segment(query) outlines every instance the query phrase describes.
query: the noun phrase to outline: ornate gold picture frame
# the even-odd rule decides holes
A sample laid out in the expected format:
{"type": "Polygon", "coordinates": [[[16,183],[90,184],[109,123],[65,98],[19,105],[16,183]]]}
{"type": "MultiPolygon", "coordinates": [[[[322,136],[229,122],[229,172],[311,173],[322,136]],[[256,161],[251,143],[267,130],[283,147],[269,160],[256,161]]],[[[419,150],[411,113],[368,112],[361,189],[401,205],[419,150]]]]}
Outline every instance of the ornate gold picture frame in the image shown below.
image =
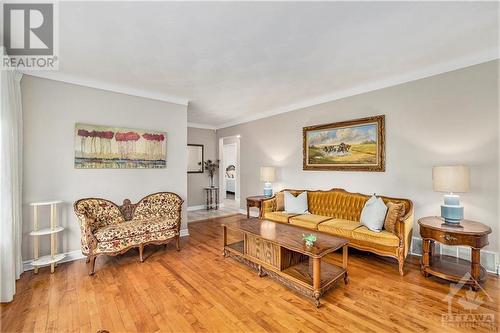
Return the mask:
{"type": "Polygon", "coordinates": [[[303,130],[303,170],[346,171],[360,171],[385,172],[385,115],[370,117],[334,123],[304,127],[303,130]]]}

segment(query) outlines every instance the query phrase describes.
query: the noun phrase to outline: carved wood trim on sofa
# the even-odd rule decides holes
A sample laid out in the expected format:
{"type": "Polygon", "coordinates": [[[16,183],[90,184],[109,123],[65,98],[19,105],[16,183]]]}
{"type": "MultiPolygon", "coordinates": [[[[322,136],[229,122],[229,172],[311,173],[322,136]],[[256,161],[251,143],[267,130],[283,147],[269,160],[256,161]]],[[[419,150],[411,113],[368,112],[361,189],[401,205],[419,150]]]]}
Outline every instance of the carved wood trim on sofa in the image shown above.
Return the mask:
{"type": "Polygon", "coordinates": [[[124,253],[133,248],[138,248],[141,262],[143,261],[143,247],[150,244],[159,245],[165,245],[175,238],[177,251],[181,250],[179,242],[180,235],[181,213],[183,201],[178,194],[170,192],[158,192],[146,196],[134,204],[128,199],[123,200],[123,205],[119,206],[109,200],[100,198],[86,198],[78,200],[74,203],[74,210],[80,221],[82,237],[82,253],[87,256],[87,263],[90,262],[89,275],[94,274],[95,258],[100,255],[106,255],[115,256],[124,253]],[[144,223],[153,222],[162,224],[157,230],[144,232],[122,238],[118,237],[102,243],[116,243],[116,250],[106,250],[98,249],[99,242],[95,235],[98,230],[111,226],[119,226],[113,229],[120,229],[120,223],[128,223],[130,229],[135,227],[134,223],[130,224],[129,222],[137,218],[137,228],[144,227],[144,223]],[[142,216],[136,216],[136,209],[144,205],[142,216]],[[150,239],[156,234],[162,235],[160,239],[150,239]]]}

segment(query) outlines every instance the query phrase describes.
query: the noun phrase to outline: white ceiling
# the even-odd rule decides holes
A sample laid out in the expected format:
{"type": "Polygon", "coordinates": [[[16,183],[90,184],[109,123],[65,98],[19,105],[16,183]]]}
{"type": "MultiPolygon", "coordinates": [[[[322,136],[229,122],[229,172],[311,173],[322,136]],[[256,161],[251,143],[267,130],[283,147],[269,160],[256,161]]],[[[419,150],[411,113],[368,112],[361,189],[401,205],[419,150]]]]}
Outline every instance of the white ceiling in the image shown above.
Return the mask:
{"type": "Polygon", "coordinates": [[[189,101],[188,121],[219,127],[353,94],[383,87],[498,58],[498,4],[494,2],[485,3],[463,2],[360,2],[356,3],[326,2],[251,3],[109,2],[60,2],[60,71],[56,73],[40,72],[35,74],[78,83],[181,103],[189,101]]]}

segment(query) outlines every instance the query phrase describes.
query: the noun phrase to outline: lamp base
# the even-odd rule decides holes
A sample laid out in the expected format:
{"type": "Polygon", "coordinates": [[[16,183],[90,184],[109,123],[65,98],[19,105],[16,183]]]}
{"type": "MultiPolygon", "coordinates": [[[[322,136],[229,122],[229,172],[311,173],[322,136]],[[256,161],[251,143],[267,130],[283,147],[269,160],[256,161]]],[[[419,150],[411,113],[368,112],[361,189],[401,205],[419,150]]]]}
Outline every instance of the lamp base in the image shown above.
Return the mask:
{"type": "Polygon", "coordinates": [[[270,182],[265,182],[264,187],[263,193],[266,198],[271,197],[272,197],[273,193],[272,186],[270,182]]]}
{"type": "Polygon", "coordinates": [[[444,196],[444,203],[441,207],[441,216],[445,221],[446,224],[451,225],[459,225],[464,216],[464,210],[463,206],[460,206],[459,197],[458,195],[449,194],[444,196]]]}

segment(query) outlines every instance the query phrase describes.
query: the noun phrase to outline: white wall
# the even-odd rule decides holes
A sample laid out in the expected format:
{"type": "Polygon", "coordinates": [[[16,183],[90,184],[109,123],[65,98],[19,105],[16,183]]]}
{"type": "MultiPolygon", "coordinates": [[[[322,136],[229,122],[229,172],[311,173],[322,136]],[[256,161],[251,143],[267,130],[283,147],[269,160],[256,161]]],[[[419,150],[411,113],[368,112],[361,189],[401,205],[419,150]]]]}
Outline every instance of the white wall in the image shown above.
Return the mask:
{"type": "MultiPolygon", "coordinates": [[[[126,197],[136,202],[145,195],[159,191],[171,191],[177,193],[185,200],[187,195],[187,150],[187,111],[185,106],[121,94],[32,77],[24,75],[21,83],[24,121],[24,178],[23,182],[24,220],[23,256],[24,260],[32,257],[32,241],[28,235],[32,227],[32,215],[27,204],[30,202],[51,199],[62,199],[65,203],[62,218],[62,225],[67,228],[63,233],[60,251],[66,252],[80,249],[80,233],[79,224],[73,210],[72,204],[78,199],[86,197],[101,197],[109,199],[120,205],[126,197]],[[167,169],[74,169],[74,127],[76,122],[142,129],[152,129],[167,132],[167,169]]],[[[183,207],[182,229],[186,228],[186,203],[183,207]]]]}
{"type": "MultiPolygon", "coordinates": [[[[277,166],[277,181],[273,184],[276,190],[284,188],[328,189],[339,186],[350,191],[408,198],[414,201],[416,218],[431,215],[439,215],[443,195],[432,191],[432,166],[447,164],[465,164],[471,167],[471,191],[461,196],[466,218],[483,222],[492,228],[488,250],[500,251],[499,240],[499,107],[498,60],[404,84],[354,96],[223,129],[217,131],[217,137],[241,135],[241,197],[260,194],[262,185],[259,181],[259,167],[267,165],[277,166]],[[302,171],[302,127],[359,118],[380,114],[386,114],[386,172],[360,172],[302,171]]],[[[419,231],[415,221],[414,235],[418,235],[419,231]]],[[[240,206],[246,205],[243,199],[240,206]]]]}

